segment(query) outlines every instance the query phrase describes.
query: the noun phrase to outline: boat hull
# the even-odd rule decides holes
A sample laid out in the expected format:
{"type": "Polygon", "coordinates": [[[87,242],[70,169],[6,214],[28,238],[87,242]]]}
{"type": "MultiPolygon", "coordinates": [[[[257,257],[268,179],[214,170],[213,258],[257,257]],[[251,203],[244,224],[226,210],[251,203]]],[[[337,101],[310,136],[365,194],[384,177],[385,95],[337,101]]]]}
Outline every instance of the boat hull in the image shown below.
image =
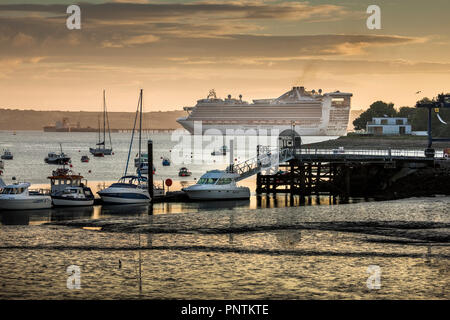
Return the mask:
{"type": "Polygon", "coordinates": [[[241,199],[250,199],[250,192],[248,188],[244,187],[228,190],[193,190],[183,189],[191,200],[230,200],[232,199],[234,200],[241,199]]]}
{"type": "Polygon", "coordinates": [[[45,161],[48,164],[54,164],[58,165],[67,164],[70,160],[70,158],[51,159],[46,158],[45,161]]]}
{"type": "Polygon", "coordinates": [[[45,196],[38,196],[40,197],[21,198],[13,199],[4,197],[0,197],[0,210],[25,210],[44,209],[48,209],[52,207],[52,202],[51,197],[45,196]]]}
{"type": "Polygon", "coordinates": [[[104,203],[125,204],[130,204],[149,203],[151,199],[149,193],[145,190],[141,189],[117,188],[108,188],[98,192],[99,195],[104,203]]]}
{"type": "Polygon", "coordinates": [[[150,198],[144,198],[140,199],[123,197],[124,196],[110,195],[100,195],[102,200],[104,203],[117,204],[138,204],[142,203],[143,204],[148,203],[150,202],[150,198]]]}
{"type": "Polygon", "coordinates": [[[90,148],[89,151],[91,154],[95,155],[95,154],[112,155],[112,149],[95,148],[90,148]]]}
{"type": "Polygon", "coordinates": [[[92,206],[94,203],[94,199],[73,199],[61,197],[52,197],[52,199],[54,206],[63,206],[67,207],[72,206],[92,206]]]}

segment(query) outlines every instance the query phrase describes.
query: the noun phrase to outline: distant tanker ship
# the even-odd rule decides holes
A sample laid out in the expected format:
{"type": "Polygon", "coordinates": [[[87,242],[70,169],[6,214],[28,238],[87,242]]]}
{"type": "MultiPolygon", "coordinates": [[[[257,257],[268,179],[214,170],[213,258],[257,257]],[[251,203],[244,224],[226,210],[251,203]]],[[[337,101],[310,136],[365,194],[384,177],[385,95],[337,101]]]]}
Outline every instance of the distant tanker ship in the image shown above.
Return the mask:
{"type": "MultiPolygon", "coordinates": [[[[81,127],[80,123],[78,122],[76,126],[70,126],[68,118],[63,118],[62,121],[56,121],[54,126],[44,126],[43,129],[44,132],[97,132],[98,130],[99,129],[88,127],[81,127]]],[[[111,129],[111,132],[118,132],[118,130],[116,129],[111,129]]]]}
{"type": "Polygon", "coordinates": [[[322,94],[322,90],[306,91],[304,87],[293,87],[293,89],[274,99],[257,99],[250,103],[243,101],[241,94],[238,99],[233,99],[230,94],[226,99],[217,99],[215,91],[211,90],[206,99],[198,100],[194,107],[183,107],[190,114],[186,117],[178,118],[177,122],[192,134],[194,133],[194,125],[197,121],[201,123],[202,133],[209,129],[219,129],[224,135],[228,129],[241,130],[248,130],[253,129],[257,131],[277,129],[281,132],[295,125],[295,129],[300,135],[327,136],[341,136],[346,134],[348,125],[352,93],[345,93],[338,91],[322,94]]]}

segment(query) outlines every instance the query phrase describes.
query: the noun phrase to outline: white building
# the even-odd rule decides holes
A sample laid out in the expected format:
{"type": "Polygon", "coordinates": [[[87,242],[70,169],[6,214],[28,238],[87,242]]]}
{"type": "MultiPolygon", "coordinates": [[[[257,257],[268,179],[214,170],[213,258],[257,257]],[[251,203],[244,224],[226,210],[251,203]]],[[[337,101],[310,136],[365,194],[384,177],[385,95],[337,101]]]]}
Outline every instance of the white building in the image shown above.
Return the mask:
{"type": "Polygon", "coordinates": [[[380,135],[394,135],[411,134],[411,126],[408,122],[408,118],[386,117],[381,117],[379,118],[372,118],[372,120],[366,124],[366,132],[371,134],[380,135]]]}

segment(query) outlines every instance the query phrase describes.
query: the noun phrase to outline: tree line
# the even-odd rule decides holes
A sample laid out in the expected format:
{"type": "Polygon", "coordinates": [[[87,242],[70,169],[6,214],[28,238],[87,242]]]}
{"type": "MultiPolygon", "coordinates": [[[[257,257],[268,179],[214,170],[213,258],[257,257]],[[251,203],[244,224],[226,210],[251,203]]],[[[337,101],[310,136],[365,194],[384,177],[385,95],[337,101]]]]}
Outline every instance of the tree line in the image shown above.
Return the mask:
{"type": "MultiPolygon", "coordinates": [[[[365,130],[367,122],[372,121],[372,117],[382,117],[386,116],[391,117],[398,117],[407,118],[412,127],[412,131],[427,131],[428,115],[428,109],[426,108],[406,107],[408,106],[401,107],[397,110],[392,103],[388,103],[381,101],[376,101],[356,119],[353,122],[355,130],[365,130]]],[[[439,109],[439,115],[448,125],[442,123],[437,116],[435,110],[432,110],[432,132],[435,137],[450,137],[450,109],[439,109]]],[[[430,98],[424,98],[417,102],[429,102],[430,98]]]]}

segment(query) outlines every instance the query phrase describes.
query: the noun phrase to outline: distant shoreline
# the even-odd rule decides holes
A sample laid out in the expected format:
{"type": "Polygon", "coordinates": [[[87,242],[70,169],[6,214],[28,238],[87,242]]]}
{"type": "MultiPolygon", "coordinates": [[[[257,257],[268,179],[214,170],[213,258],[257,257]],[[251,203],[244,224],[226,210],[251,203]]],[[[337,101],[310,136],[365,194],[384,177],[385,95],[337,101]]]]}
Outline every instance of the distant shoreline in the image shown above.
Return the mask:
{"type": "MultiPolygon", "coordinates": [[[[93,129],[93,131],[98,131],[99,120],[102,116],[102,112],[82,111],[77,112],[73,111],[41,111],[29,110],[7,109],[0,109],[0,130],[5,131],[43,131],[43,127],[52,127],[58,122],[62,122],[63,118],[67,119],[68,125],[74,128],[79,127],[93,129]]],[[[152,130],[161,129],[172,130],[182,128],[176,121],[177,118],[186,116],[186,112],[182,110],[177,111],[170,111],[148,112],[144,113],[144,117],[143,128],[152,130]]],[[[108,112],[109,124],[111,129],[125,130],[127,128],[132,129],[135,116],[135,112],[108,112]]]]}

